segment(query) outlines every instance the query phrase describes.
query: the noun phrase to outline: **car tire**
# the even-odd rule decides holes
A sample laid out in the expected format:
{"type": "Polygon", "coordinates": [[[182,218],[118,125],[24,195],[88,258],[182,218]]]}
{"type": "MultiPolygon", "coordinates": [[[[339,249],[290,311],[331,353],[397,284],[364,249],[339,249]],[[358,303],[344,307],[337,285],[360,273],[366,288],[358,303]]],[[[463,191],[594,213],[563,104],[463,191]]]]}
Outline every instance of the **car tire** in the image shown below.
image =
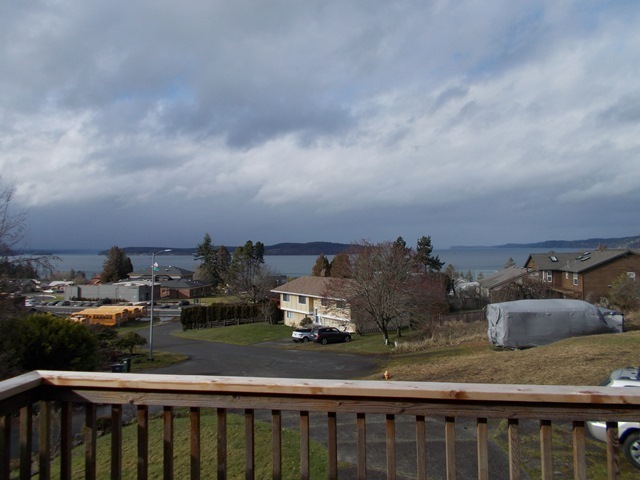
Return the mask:
{"type": "Polygon", "coordinates": [[[320,343],[324,345],[326,345],[328,342],[327,338],[323,338],[320,343]]]}
{"type": "Polygon", "coordinates": [[[346,336],[344,340],[346,342],[350,342],[351,340],[351,336],[346,336]]]}
{"type": "Polygon", "coordinates": [[[640,432],[633,432],[626,437],[622,445],[624,453],[628,461],[636,468],[640,469],[640,432]]]}
{"type": "Polygon", "coordinates": [[[308,337],[303,337],[302,339],[302,343],[307,343],[309,341],[308,337]]]}

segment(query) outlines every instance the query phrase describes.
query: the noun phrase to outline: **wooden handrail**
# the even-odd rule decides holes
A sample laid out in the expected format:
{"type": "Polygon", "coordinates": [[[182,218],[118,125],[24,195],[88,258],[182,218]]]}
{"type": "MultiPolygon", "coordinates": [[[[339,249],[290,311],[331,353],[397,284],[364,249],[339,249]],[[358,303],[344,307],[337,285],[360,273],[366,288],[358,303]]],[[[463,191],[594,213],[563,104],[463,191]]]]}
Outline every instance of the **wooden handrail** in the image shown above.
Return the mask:
{"type": "Polygon", "coordinates": [[[355,414],[354,451],[358,479],[367,477],[367,421],[369,414],[382,414],[384,419],[387,478],[396,478],[396,437],[398,416],[412,416],[415,421],[417,478],[426,478],[426,417],[444,418],[444,447],[447,478],[456,478],[456,423],[462,416],[476,420],[478,478],[489,478],[488,439],[487,419],[506,419],[510,479],[519,478],[522,452],[520,444],[520,419],[534,419],[539,422],[540,438],[541,478],[553,478],[551,421],[567,421],[572,424],[575,478],[586,478],[585,422],[591,420],[607,420],[607,467],[612,479],[618,468],[617,421],[640,421],[640,388],[474,384],[382,381],[355,381],[141,374],[69,372],[39,370],[0,382],[0,479],[9,478],[8,461],[10,454],[8,444],[11,440],[11,415],[20,410],[21,475],[28,478],[31,446],[32,405],[39,400],[40,457],[42,478],[48,478],[50,401],[61,401],[61,477],[70,477],[72,403],[85,403],[85,478],[96,478],[96,405],[111,405],[111,420],[117,426],[112,432],[111,455],[112,478],[119,478],[122,460],[122,405],[129,404],[137,406],[138,444],[138,476],[143,479],[148,473],[149,437],[149,410],[151,406],[163,407],[164,478],[173,478],[173,407],[188,407],[190,412],[190,477],[199,479],[201,458],[200,408],[215,408],[217,413],[217,478],[226,478],[227,432],[227,414],[229,410],[244,411],[245,427],[245,467],[248,478],[253,478],[255,448],[254,423],[259,410],[271,413],[273,452],[272,463],[274,479],[282,474],[282,412],[293,411],[299,415],[301,478],[309,478],[311,413],[322,412],[327,417],[328,478],[338,478],[338,435],[337,414],[355,414]]]}
{"type": "MultiPolygon", "coordinates": [[[[316,380],[285,378],[251,377],[235,377],[188,375],[136,374],[71,372],[48,371],[39,370],[26,376],[38,375],[43,385],[60,387],[87,388],[106,390],[137,390],[203,393],[248,394],[310,395],[329,397],[400,398],[406,400],[453,400],[471,402],[511,402],[597,405],[640,406],[640,389],[582,386],[556,386],[425,382],[412,382],[316,380]]],[[[0,391],[4,390],[3,381],[0,385],[0,391]]]]}

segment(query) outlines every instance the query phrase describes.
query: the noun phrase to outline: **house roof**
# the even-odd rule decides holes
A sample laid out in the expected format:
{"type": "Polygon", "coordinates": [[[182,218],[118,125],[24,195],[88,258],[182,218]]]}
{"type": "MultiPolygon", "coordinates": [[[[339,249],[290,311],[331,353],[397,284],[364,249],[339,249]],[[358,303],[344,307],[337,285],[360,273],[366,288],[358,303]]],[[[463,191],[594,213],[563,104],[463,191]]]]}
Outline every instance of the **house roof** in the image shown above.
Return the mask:
{"type": "MultiPolygon", "coordinates": [[[[193,275],[194,272],[189,270],[178,267],[172,266],[167,266],[159,265],[154,275],[183,276],[193,275]]],[[[152,276],[151,268],[150,266],[141,271],[136,271],[129,274],[131,276],[152,276]]]]}
{"type": "Polygon", "coordinates": [[[341,291],[343,286],[346,286],[353,281],[348,279],[316,276],[301,276],[270,291],[280,294],[282,293],[287,294],[302,295],[319,298],[335,298],[335,292],[341,291]]]}
{"type": "Polygon", "coordinates": [[[579,273],[589,270],[624,256],[640,254],[638,250],[611,249],[613,250],[605,250],[585,251],[574,253],[557,253],[553,252],[530,254],[524,266],[528,266],[532,260],[535,264],[537,270],[552,270],[579,273]]]}
{"type": "Polygon", "coordinates": [[[491,289],[503,284],[511,282],[528,274],[529,269],[515,266],[510,266],[496,273],[481,279],[478,281],[483,288],[491,289]]]}
{"type": "Polygon", "coordinates": [[[161,282],[161,288],[180,289],[190,288],[189,289],[206,287],[213,285],[209,282],[186,279],[174,279],[170,280],[161,282]]]}

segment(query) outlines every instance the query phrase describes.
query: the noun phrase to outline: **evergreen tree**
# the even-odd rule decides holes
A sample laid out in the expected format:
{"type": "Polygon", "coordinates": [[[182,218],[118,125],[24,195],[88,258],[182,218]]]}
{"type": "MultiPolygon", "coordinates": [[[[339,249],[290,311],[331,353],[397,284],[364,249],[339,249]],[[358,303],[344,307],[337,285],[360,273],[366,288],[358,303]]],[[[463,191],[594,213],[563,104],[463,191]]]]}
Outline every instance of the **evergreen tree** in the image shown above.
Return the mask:
{"type": "Polygon", "coordinates": [[[430,236],[422,236],[417,242],[416,255],[416,259],[423,268],[425,273],[429,272],[440,271],[445,262],[440,262],[439,256],[432,256],[433,248],[430,236]]]}
{"type": "Polygon", "coordinates": [[[215,253],[217,260],[218,272],[220,279],[221,283],[228,283],[229,273],[232,259],[231,255],[229,251],[225,246],[222,245],[217,248],[215,253]]]}
{"type": "Polygon", "coordinates": [[[331,266],[329,260],[323,255],[325,254],[320,254],[317,258],[315,263],[312,269],[311,276],[324,276],[328,277],[331,276],[330,273],[331,266]]]}
{"type": "Polygon", "coordinates": [[[215,288],[220,282],[220,276],[218,262],[218,257],[214,248],[211,237],[209,233],[205,233],[203,241],[197,245],[194,255],[194,259],[197,261],[201,261],[199,268],[199,276],[201,280],[212,283],[215,288]]]}
{"type": "Polygon", "coordinates": [[[333,259],[330,264],[330,270],[331,277],[340,278],[351,278],[351,267],[350,262],[349,255],[345,253],[338,253],[333,259]]]}
{"type": "Polygon", "coordinates": [[[103,265],[103,270],[100,276],[102,282],[106,283],[111,282],[115,282],[122,279],[127,278],[129,273],[133,272],[133,266],[131,261],[122,248],[113,245],[109,251],[106,259],[103,265]]]}
{"type": "Polygon", "coordinates": [[[260,241],[255,244],[250,240],[242,246],[235,249],[231,262],[229,273],[229,282],[232,288],[236,293],[245,295],[255,291],[259,283],[261,283],[260,278],[261,267],[264,262],[264,245],[260,241]]]}
{"type": "Polygon", "coordinates": [[[517,265],[513,259],[514,258],[509,257],[509,258],[506,262],[504,266],[505,270],[507,268],[514,267],[517,265]]]}

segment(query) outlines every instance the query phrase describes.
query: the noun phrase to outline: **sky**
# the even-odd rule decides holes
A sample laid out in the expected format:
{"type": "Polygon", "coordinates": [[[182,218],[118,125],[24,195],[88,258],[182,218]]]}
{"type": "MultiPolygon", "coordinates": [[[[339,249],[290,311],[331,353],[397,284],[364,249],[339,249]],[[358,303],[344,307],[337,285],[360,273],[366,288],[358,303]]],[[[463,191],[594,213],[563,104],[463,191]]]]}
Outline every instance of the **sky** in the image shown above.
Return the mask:
{"type": "Polygon", "coordinates": [[[15,188],[11,208],[27,215],[26,248],[97,248],[139,246],[194,247],[209,232],[215,245],[235,246],[251,240],[265,243],[327,241],[387,241],[402,236],[410,246],[422,235],[430,235],[435,248],[640,235],[640,2],[575,0],[523,1],[253,0],[191,0],[187,2],[160,0],[75,2],[52,0],[0,3],[0,172],[2,184],[15,188]]]}

